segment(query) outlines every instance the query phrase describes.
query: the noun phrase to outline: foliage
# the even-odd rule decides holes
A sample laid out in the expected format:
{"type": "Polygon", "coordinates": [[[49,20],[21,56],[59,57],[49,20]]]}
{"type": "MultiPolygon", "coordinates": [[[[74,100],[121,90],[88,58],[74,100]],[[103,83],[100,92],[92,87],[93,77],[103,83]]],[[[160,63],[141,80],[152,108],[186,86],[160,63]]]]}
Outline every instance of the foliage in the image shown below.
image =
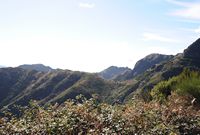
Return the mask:
{"type": "Polygon", "coordinates": [[[176,85],[176,89],[179,94],[183,95],[187,94],[191,95],[199,101],[200,101],[200,73],[196,72],[186,72],[186,73],[182,75],[182,79],[181,82],[176,85]]]}
{"type": "Polygon", "coordinates": [[[167,81],[163,81],[159,83],[155,86],[154,87],[152,91],[151,90],[151,95],[153,98],[154,99],[155,99],[162,102],[167,99],[168,96],[171,95],[171,91],[173,90],[174,86],[177,82],[177,77],[175,77],[171,78],[171,79],[167,81]]]}
{"type": "Polygon", "coordinates": [[[196,71],[191,71],[187,69],[185,69],[180,75],[172,78],[167,81],[163,81],[156,85],[151,92],[151,95],[155,100],[162,101],[166,100],[169,95],[171,95],[171,92],[174,91],[179,94],[182,95],[189,95],[195,98],[199,101],[200,101],[200,73],[196,71]]]}
{"type": "Polygon", "coordinates": [[[70,100],[66,101],[63,105],[59,106],[58,104],[52,105],[46,108],[39,106],[36,101],[31,102],[29,107],[23,109],[23,115],[18,118],[11,115],[0,118],[0,134],[4,135],[11,134],[30,134],[34,135],[41,134],[56,134],[60,135],[65,134],[73,135],[78,134],[82,135],[89,134],[114,134],[112,135],[121,134],[179,134],[196,134],[200,133],[200,109],[189,105],[185,105],[185,101],[183,97],[177,96],[171,97],[172,100],[169,100],[168,104],[159,104],[155,102],[145,103],[139,100],[134,100],[124,105],[115,104],[114,106],[102,103],[99,103],[94,99],[87,100],[81,95],[77,97],[77,100],[70,100]]]}

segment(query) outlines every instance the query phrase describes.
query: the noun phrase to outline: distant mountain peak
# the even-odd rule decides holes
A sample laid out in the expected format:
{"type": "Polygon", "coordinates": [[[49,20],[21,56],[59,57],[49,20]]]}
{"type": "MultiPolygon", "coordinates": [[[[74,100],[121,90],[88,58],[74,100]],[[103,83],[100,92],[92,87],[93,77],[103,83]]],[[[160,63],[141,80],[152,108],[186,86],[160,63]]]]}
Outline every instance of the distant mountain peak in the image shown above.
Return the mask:
{"type": "Polygon", "coordinates": [[[150,54],[146,56],[142,59],[140,60],[152,60],[150,61],[158,59],[161,57],[169,57],[170,56],[171,57],[173,55],[169,55],[157,53],[154,53],[150,54]]]}
{"type": "Polygon", "coordinates": [[[143,59],[152,59],[150,60],[154,59],[158,59],[160,57],[166,57],[171,56],[173,55],[168,55],[157,53],[154,53],[150,54],[144,57],[143,59]]]}
{"type": "Polygon", "coordinates": [[[101,77],[108,80],[115,79],[115,77],[119,76],[119,75],[124,73],[128,71],[131,71],[131,69],[127,67],[119,67],[115,66],[111,66],[106,69],[100,72],[99,75],[101,77]]]}
{"type": "Polygon", "coordinates": [[[114,69],[125,69],[125,70],[130,68],[126,67],[119,67],[115,66],[111,66],[109,67],[105,70],[114,69]]]}
{"type": "Polygon", "coordinates": [[[54,69],[51,68],[51,67],[43,65],[44,64],[23,64],[25,65],[21,65],[17,67],[28,70],[34,70],[38,71],[45,72],[53,71],[54,69]]]}
{"type": "MultiPolygon", "coordinates": [[[[128,69],[130,70],[125,70],[125,71],[119,74],[116,74],[114,78],[113,76],[112,79],[120,81],[124,80],[128,80],[132,79],[137,76],[143,73],[157,64],[159,64],[163,62],[167,61],[175,56],[171,55],[167,55],[156,53],[152,53],[141,59],[136,63],[134,69],[132,70],[128,69]]],[[[115,71],[117,67],[114,67],[112,66],[107,69],[101,72],[101,75],[103,72],[104,76],[104,79],[106,74],[104,73],[108,73],[111,71],[109,70],[114,70],[115,68],[115,71]]],[[[112,73],[114,73],[113,71],[112,73]]]]}
{"type": "Polygon", "coordinates": [[[172,58],[173,58],[173,55],[166,55],[157,53],[153,53],[149,55],[148,55],[142,59],[138,61],[135,65],[134,69],[133,70],[133,76],[136,76],[142,73],[143,73],[153,66],[157,64],[159,64],[165,61],[167,61],[172,58]]]}

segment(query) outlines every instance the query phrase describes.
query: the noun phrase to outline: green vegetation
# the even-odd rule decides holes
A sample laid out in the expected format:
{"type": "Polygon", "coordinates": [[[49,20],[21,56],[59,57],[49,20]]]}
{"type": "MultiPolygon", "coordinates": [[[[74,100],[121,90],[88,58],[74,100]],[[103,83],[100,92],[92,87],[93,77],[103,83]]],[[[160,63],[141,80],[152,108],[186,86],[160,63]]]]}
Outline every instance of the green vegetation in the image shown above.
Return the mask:
{"type": "Polygon", "coordinates": [[[180,75],[172,78],[167,81],[163,81],[156,85],[152,91],[151,90],[151,95],[155,100],[162,101],[166,100],[169,95],[171,95],[172,90],[180,95],[186,95],[191,96],[199,101],[200,101],[200,73],[196,71],[191,71],[187,69],[185,69],[180,75]]]}
{"type": "MultiPolygon", "coordinates": [[[[200,73],[196,71],[191,71],[187,69],[178,76],[172,78],[167,81],[163,81],[156,85],[150,93],[154,100],[145,103],[142,99],[137,98],[131,99],[125,104],[121,104],[117,102],[113,105],[100,102],[101,100],[99,96],[92,92],[93,88],[96,88],[95,91],[100,93],[108,91],[101,91],[101,89],[110,89],[110,86],[118,88],[120,87],[109,81],[106,83],[101,79],[94,76],[86,76],[79,80],[73,87],[78,89],[72,91],[76,91],[84,89],[90,92],[90,94],[95,95],[95,98],[88,99],[81,95],[69,100],[65,99],[59,104],[47,104],[44,106],[40,105],[40,100],[36,101],[32,101],[28,107],[20,107],[21,112],[19,116],[16,116],[8,112],[4,112],[4,116],[0,118],[0,135],[15,134],[19,135],[28,134],[32,134],[36,135],[45,134],[53,135],[54,134],[63,135],[67,134],[72,135],[78,134],[83,135],[87,134],[91,135],[96,134],[154,134],[169,135],[192,134],[200,134],[200,109],[199,105],[200,95],[200,73]],[[190,102],[196,97],[197,105],[190,102]]],[[[127,89],[132,86],[133,82],[130,82],[130,85],[125,86],[120,83],[117,85],[122,85],[120,88],[127,89]]],[[[117,97],[124,94],[117,90],[112,94],[117,97]]],[[[101,95],[107,95],[105,93],[101,95]]],[[[113,100],[117,98],[113,98],[113,100]]]]}
{"type": "Polygon", "coordinates": [[[196,134],[200,133],[200,114],[195,107],[188,105],[184,105],[184,98],[177,96],[172,97],[168,104],[159,104],[154,102],[146,103],[140,100],[136,101],[132,101],[124,105],[117,105],[112,106],[107,104],[102,103],[98,103],[95,99],[86,100],[83,96],[78,96],[76,100],[70,100],[66,101],[63,105],[59,106],[57,104],[44,108],[40,106],[34,101],[30,103],[30,107],[23,109],[23,115],[18,118],[11,115],[10,116],[8,112],[4,118],[0,118],[0,134],[4,135],[11,134],[35,134],[33,135],[42,134],[64,134],[62,135],[70,134],[68,135],[78,134],[82,135],[89,134],[146,134],[164,134],[177,135],[185,133],[186,134],[196,134]]]}
{"type": "Polygon", "coordinates": [[[158,101],[162,101],[162,102],[167,99],[168,96],[171,95],[171,91],[172,91],[174,87],[177,82],[177,77],[173,77],[175,78],[172,78],[167,81],[163,81],[159,83],[155,86],[154,87],[150,94],[152,95],[150,96],[154,97],[152,98],[158,101]]]}
{"type": "Polygon", "coordinates": [[[24,106],[28,105],[30,100],[37,100],[40,104],[45,105],[53,103],[57,103],[61,104],[68,99],[74,99],[77,95],[81,94],[88,98],[91,98],[93,94],[98,94],[101,101],[113,104],[112,103],[122,95],[118,94],[127,91],[133,85],[126,82],[119,82],[111,80],[105,80],[101,78],[96,74],[87,73],[75,71],[63,70],[56,70],[52,72],[40,72],[33,70],[26,70],[19,68],[7,68],[5,69],[0,69],[0,80],[1,84],[0,87],[0,110],[6,106],[12,107],[14,105],[20,105],[24,106]]]}
{"type": "Polygon", "coordinates": [[[176,88],[178,93],[184,95],[184,94],[188,94],[192,96],[198,100],[199,102],[200,100],[200,73],[196,72],[189,72],[191,73],[186,73],[182,75],[182,79],[180,83],[177,84],[176,88]]]}

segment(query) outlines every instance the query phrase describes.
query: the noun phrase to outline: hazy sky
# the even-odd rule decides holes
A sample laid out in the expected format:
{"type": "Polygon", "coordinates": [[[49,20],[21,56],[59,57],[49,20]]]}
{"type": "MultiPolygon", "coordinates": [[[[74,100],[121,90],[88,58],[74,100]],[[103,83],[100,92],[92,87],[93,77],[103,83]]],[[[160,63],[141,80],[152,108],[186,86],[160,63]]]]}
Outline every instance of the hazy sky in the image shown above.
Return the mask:
{"type": "Polygon", "coordinates": [[[181,51],[200,36],[200,0],[124,0],[0,0],[0,65],[11,66],[17,66],[21,64],[27,64],[42,63],[51,67],[92,72],[98,72],[111,65],[122,66],[126,66],[133,68],[136,61],[145,56],[151,53],[175,54],[181,51]]]}

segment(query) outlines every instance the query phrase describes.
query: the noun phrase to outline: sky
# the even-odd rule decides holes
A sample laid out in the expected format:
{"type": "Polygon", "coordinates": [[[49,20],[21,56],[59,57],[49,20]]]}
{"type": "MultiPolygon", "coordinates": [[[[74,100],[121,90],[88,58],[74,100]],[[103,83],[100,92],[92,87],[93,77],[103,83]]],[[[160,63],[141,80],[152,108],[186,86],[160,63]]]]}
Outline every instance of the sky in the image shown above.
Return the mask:
{"type": "Polygon", "coordinates": [[[199,37],[200,33],[200,0],[110,0],[0,0],[0,65],[15,67],[22,64],[34,64],[41,63],[56,68],[75,70],[89,72],[98,72],[110,66],[128,67],[133,68],[136,62],[140,59],[151,53],[171,54],[176,54],[181,52],[199,37]]]}

